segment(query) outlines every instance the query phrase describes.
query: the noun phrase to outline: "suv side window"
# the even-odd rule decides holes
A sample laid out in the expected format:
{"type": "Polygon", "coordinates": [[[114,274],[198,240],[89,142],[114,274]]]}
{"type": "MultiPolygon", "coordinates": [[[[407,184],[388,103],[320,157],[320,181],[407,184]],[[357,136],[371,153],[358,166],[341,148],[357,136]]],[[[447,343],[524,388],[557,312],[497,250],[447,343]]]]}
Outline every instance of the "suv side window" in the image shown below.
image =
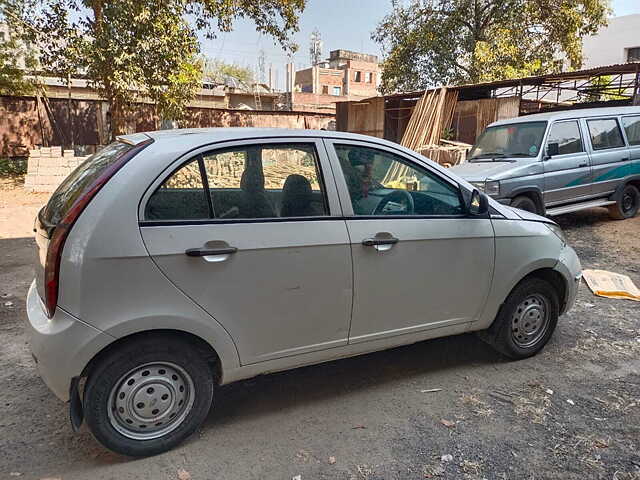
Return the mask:
{"type": "Polygon", "coordinates": [[[600,150],[613,148],[624,147],[625,145],[620,128],[616,119],[610,118],[612,119],[599,119],[587,120],[592,145],[594,150],[600,150]]]}
{"type": "Polygon", "coordinates": [[[334,145],[347,186],[355,215],[361,216],[406,215],[460,215],[465,212],[460,196],[459,189],[429,171],[409,162],[402,157],[383,150],[353,145],[334,145]]]}
{"type": "Polygon", "coordinates": [[[629,144],[633,146],[637,146],[640,145],[640,116],[630,116],[628,117],[623,117],[622,121],[627,137],[629,144]]]}
{"type": "Polygon", "coordinates": [[[149,199],[145,213],[148,220],[176,220],[208,218],[219,219],[255,219],[287,217],[308,217],[329,215],[324,188],[320,174],[317,154],[313,144],[267,144],[244,146],[212,151],[199,156],[182,167],[166,180],[149,199]],[[184,185],[189,189],[178,188],[184,185]]]}
{"type": "Polygon", "coordinates": [[[548,143],[557,143],[559,147],[559,155],[583,152],[584,150],[580,132],[579,126],[577,121],[563,121],[554,124],[551,129],[549,135],[548,143]]]}

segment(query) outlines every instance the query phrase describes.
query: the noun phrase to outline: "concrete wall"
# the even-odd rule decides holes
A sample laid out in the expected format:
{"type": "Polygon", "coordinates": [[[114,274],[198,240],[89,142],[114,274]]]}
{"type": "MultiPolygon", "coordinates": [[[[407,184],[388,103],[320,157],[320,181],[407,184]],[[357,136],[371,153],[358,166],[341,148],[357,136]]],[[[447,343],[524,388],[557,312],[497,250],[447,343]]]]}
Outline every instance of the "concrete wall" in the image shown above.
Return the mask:
{"type": "Polygon", "coordinates": [[[609,18],[609,25],[600,29],[597,35],[589,37],[585,37],[583,41],[584,68],[590,68],[615,64],[626,63],[628,50],[630,48],[640,47],[640,14],[609,18]]]}

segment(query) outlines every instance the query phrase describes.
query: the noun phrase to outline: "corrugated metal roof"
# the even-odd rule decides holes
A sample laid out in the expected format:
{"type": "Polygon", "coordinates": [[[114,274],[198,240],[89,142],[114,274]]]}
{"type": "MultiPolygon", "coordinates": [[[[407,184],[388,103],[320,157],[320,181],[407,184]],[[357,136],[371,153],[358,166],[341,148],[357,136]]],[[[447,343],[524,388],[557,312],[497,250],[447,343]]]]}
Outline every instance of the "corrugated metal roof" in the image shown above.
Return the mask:
{"type": "MultiPolygon", "coordinates": [[[[524,77],[516,79],[508,79],[482,83],[458,85],[445,85],[444,87],[451,90],[474,90],[516,87],[522,85],[540,85],[551,82],[578,80],[585,80],[593,76],[604,75],[631,74],[640,72],[640,62],[631,62],[597,67],[581,70],[536,76],[524,77]]],[[[422,96],[425,91],[443,88],[440,86],[425,90],[392,94],[383,96],[386,98],[395,98],[399,97],[410,98],[418,98],[422,96]]]]}

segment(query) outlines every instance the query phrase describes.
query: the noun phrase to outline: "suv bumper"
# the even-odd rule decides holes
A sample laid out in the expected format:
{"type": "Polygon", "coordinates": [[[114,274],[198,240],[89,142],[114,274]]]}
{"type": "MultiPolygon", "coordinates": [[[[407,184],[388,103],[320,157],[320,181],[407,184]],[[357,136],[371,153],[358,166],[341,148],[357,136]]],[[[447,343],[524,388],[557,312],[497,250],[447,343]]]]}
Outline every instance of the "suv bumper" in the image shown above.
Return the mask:
{"type": "Polygon", "coordinates": [[[31,350],[41,377],[57,397],[64,401],[69,401],[71,380],[81,375],[86,365],[96,353],[112,342],[114,338],[83,322],[58,307],[53,318],[49,319],[46,315],[34,281],[29,290],[27,299],[28,333],[30,338],[31,350]]]}
{"type": "Polygon", "coordinates": [[[566,245],[561,252],[555,270],[562,274],[565,280],[567,286],[566,299],[565,304],[563,305],[560,313],[563,314],[569,311],[574,305],[578,292],[582,277],[582,271],[580,262],[578,257],[574,250],[570,246],[566,245]]]}

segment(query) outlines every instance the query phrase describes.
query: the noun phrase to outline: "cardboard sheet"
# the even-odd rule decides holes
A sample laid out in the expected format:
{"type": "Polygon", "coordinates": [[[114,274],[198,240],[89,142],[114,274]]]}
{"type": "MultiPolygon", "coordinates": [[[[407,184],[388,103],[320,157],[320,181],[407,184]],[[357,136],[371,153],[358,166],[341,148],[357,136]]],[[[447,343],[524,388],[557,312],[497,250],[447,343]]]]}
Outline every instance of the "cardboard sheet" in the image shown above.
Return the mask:
{"type": "Polygon", "coordinates": [[[640,301],[640,291],[628,276],[607,271],[601,270],[583,270],[583,277],[591,290],[594,294],[602,297],[640,301]]]}

